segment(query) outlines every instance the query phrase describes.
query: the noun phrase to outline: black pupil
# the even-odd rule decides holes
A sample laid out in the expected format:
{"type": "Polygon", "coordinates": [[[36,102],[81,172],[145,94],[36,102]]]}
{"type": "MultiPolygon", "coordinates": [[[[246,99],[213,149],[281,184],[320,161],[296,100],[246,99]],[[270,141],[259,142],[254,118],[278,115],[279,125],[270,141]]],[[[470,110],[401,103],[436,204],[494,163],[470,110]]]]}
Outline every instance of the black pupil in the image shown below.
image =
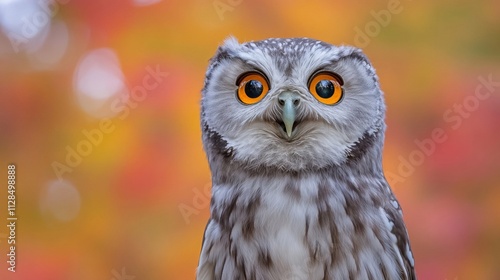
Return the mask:
{"type": "Polygon", "coordinates": [[[316,92],[320,97],[325,98],[330,98],[334,93],[334,86],[332,82],[328,80],[322,80],[318,82],[316,86],[316,92]]]}
{"type": "Polygon", "coordinates": [[[260,96],[263,91],[263,87],[262,83],[256,80],[251,80],[245,84],[245,92],[248,97],[252,98],[256,98],[260,96]]]}

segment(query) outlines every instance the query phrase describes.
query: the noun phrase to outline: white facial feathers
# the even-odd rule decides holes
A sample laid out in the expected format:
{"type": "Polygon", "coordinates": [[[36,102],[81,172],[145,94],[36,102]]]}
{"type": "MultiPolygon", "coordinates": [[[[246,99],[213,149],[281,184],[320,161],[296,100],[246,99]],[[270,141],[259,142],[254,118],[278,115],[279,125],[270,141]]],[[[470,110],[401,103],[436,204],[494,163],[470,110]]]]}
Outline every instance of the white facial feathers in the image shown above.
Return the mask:
{"type": "Polygon", "coordinates": [[[298,171],[305,168],[323,168],[330,165],[339,166],[346,162],[351,151],[363,138],[366,133],[373,134],[384,129],[383,121],[385,110],[382,93],[379,88],[377,77],[369,62],[359,49],[348,46],[334,46],[323,42],[305,38],[287,39],[269,39],[261,41],[239,44],[234,37],[228,37],[211,60],[202,97],[203,121],[212,130],[217,132],[235,152],[233,159],[251,167],[270,167],[298,171]],[[342,101],[334,105],[325,105],[320,102],[310,93],[309,84],[312,75],[322,71],[335,74],[341,77],[344,83],[342,87],[344,95],[342,101]],[[236,97],[238,77],[252,71],[262,74],[269,83],[269,90],[261,101],[253,105],[244,104],[236,97]],[[299,98],[295,112],[296,121],[289,137],[283,137],[282,113],[278,96],[285,91],[290,92],[299,98]]]}

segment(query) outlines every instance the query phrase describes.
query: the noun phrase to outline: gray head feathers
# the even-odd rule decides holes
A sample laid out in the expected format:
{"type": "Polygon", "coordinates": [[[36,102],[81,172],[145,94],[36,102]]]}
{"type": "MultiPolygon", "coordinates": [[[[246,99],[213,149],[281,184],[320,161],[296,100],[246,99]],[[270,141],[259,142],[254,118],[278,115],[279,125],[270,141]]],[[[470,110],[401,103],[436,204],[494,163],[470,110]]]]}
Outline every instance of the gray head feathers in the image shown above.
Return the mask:
{"type": "Polygon", "coordinates": [[[231,36],[219,48],[216,54],[210,61],[203,90],[202,107],[202,120],[204,143],[210,160],[215,160],[218,155],[223,155],[228,163],[239,164],[246,169],[260,169],[298,172],[344,165],[350,160],[364,158],[369,160],[369,166],[380,165],[380,152],[383,142],[385,105],[375,71],[366,57],[359,49],[348,46],[334,46],[321,41],[305,38],[283,39],[270,39],[240,44],[231,36]],[[341,102],[333,106],[323,104],[313,97],[308,88],[311,76],[322,71],[333,72],[342,78],[344,96],[341,102]],[[238,77],[245,73],[255,71],[263,74],[269,82],[269,91],[259,103],[250,105],[242,104],[236,96],[238,77]],[[294,133],[291,138],[283,137],[279,123],[282,109],[279,103],[278,96],[285,91],[293,91],[301,101],[297,106],[294,133]]]}

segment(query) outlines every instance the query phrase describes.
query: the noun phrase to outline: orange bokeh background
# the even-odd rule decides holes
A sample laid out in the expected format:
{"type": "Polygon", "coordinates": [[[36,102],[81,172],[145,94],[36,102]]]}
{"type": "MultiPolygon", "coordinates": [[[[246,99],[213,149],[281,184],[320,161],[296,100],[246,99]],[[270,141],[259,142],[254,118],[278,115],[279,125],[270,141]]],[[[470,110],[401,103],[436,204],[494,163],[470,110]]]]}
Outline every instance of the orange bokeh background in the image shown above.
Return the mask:
{"type": "Polygon", "coordinates": [[[390,0],[366,2],[350,1],[242,1],[76,0],[54,1],[0,0],[0,179],[0,222],[7,224],[7,164],[16,164],[17,184],[16,273],[7,271],[7,227],[0,225],[0,279],[58,280],[75,279],[119,279],[122,273],[141,279],[194,279],[204,226],[209,215],[207,190],[210,186],[210,174],[202,147],[199,123],[199,99],[208,60],[227,36],[234,35],[241,41],[258,40],[270,37],[310,37],[337,44],[362,46],[377,70],[388,106],[384,169],[403,208],[416,262],[418,279],[500,279],[500,131],[500,1],[429,1],[390,0]],[[499,81],[488,90],[483,80],[499,81]],[[430,140],[438,129],[441,141],[430,140]],[[108,120],[107,129],[102,129],[102,119],[108,120]],[[119,107],[110,104],[120,99],[119,107]]]}

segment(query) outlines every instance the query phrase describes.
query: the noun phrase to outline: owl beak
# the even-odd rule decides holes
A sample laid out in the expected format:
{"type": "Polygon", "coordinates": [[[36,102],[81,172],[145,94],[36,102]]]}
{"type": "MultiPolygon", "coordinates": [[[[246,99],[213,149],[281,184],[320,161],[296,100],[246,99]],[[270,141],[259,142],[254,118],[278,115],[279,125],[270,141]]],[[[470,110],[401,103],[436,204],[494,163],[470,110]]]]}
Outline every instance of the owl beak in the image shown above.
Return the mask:
{"type": "Polygon", "coordinates": [[[280,106],[282,107],[282,120],[285,126],[286,133],[290,138],[293,131],[293,126],[296,120],[296,108],[300,101],[300,97],[296,93],[285,91],[280,94],[278,98],[280,106]]]}

